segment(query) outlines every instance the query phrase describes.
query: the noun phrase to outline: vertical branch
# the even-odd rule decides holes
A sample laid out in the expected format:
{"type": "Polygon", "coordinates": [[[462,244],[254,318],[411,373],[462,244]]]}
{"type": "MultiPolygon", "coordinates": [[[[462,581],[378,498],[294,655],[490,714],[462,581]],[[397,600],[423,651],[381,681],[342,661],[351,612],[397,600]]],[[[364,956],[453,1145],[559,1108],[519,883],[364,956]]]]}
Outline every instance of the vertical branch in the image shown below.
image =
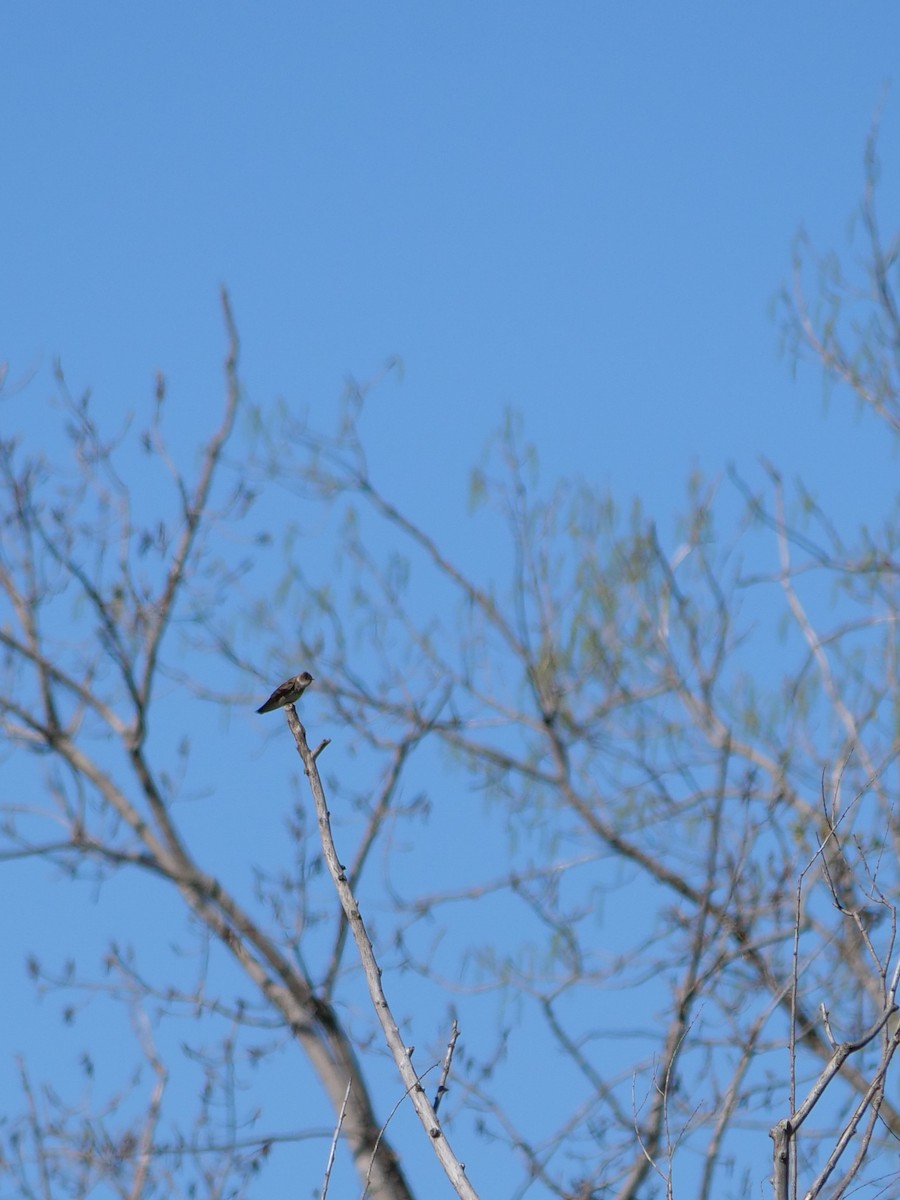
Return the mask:
{"type": "Polygon", "coordinates": [[[53,1190],[51,1185],[44,1131],[28,1075],[20,1058],[18,1062],[20,1079],[28,1106],[28,1119],[36,1160],[38,1166],[41,1191],[44,1200],[53,1200],[53,1190]]]}
{"type": "Polygon", "coordinates": [[[155,1135],[159,1124],[162,1102],[167,1082],[168,1074],[153,1044],[149,1024],[143,1012],[136,1008],[134,1016],[135,1022],[138,1026],[141,1045],[145,1056],[155,1076],[155,1082],[141,1132],[137,1148],[137,1166],[129,1193],[129,1200],[142,1200],[147,1186],[154,1148],[155,1135]]]}
{"type": "Polygon", "coordinates": [[[314,752],[308,745],[304,728],[298,719],[294,705],[288,705],[285,710],[288,724],[304,766],[314,800],[325,859],[352,935],[362,964],[371,1000],[391,1054],[419,1118],[444,1169],[448,1179],[461,1200],[477,1200],[477,1194],[466,1177],[463,1165],[453,1153],[441,1124],[426,1094],[411,1060],[411,1049],[404,1044],[382,985],[382,974],[356,900],[349,885],[344,867],[340,862],[331,832],[330,818],[323,786],[317,768],[317,757],[329,742],[325,742],[314,752]]]}
{"type": "Polygon", "coordinates": [[[228,336],[228,347],[225,364],[226,390],[226,405],[220,424],[206,448],[199,477],[192,496],[184,509],[184,526],[169,568],[163,590],[156,606],[155,620],[146,639],[144,666],[138,692],[140,722],[135,744],[140,745],[145,733],[144,713],[149,703],[161,641],[171,618],[176,595],[184,579],[185,570],[200,527],[220,459],[232,431],[241,390],[238,375],[239,340],[227,291],[223,288],[221,294],[222,309],[228,336]]]}

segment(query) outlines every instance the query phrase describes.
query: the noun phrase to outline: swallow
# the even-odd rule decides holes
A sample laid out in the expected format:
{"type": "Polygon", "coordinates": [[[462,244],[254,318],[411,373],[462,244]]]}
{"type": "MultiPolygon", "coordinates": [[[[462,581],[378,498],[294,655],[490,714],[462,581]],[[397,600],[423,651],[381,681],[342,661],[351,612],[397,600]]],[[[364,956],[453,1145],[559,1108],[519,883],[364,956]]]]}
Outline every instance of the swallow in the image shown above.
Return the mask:
{"type": "Polygon", "coordinates": [[[290,678],[278,686],[261,707],[256,710],[260,715],[290,704],[294,704],[313,681],[313,677],[307,670],[300,674],[290,678]]]}

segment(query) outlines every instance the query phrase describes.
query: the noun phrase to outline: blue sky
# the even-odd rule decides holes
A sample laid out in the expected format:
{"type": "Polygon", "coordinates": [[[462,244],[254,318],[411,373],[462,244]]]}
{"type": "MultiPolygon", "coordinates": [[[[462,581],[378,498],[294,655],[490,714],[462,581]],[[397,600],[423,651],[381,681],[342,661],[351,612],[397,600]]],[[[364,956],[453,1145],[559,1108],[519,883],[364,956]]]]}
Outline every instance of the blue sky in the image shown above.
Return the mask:
{"type": "MultiPolygon", "coordinates": [[[[211,428],[220,407],[223,334],[216,293],[227,284],[241,333],[247,394],[260,403],[278,395],[329,420],[348,374],[364,380],[397,354],[405,372],[381,385],[364,422],[373,466],[393,497],[474,562],[479,552],[465,519],[469,472],[508,408],[520,411],[547,480],[574,476],[613,490],[625,506],[635,493],[664,524],[680,501],[693,466],[715,475],[731,460],[753,477],[760,453],[830,494],[842,518],[870,520],[895,493],[895,465],[878,430],[834,397],[826,415],[818,371],[806,367],[794,380],[780,349],[772,298],[789,275],[793,238],[802,224],[820,247],[844,249],[862,187],[863,143],[898,62],[900,12],[896,3],[568,3],[208,4],[99,5],[5,4],[1,14],[2,221],[0,225],[0,353],[13,380],[33,379],[0,410],[3,427],[46,439],[51,362],[59,355],[74,391],[91,386],[98,412],[115,424],[150,401],[156,369],[168,374],[176,440],[184,454],[211,428]]],[[[900,101],[896,79],[886,95],[880,142],[886,227],[900,181],[900,101]]],[[[54,945],[48,931],[58,891],[37,893],[22,946],[54,945]]]]}
{"type": "MultiPolygon", "coordinates": [[[[5,9],[3,295],[4,352],[20,375],[60,354],[74,386],[90,385],[110,409],[131,408],[147,396],[153,369],[165,367],[186,416],[202,418],[222,347],[215,289],[228,284],[241,326],[248,386],[257,399],[276,394],[320,408],[333,403],[345,374],[367,377],[394,353],[405,362],[405,383],[385,399],[384,425],[449,449],[445,479],[391,436],[399,461],[387,461],[416,497],[437,487],[441,504],[458,502],[460,479],[507,405],[522,410],[550,475],[573,472],[646,495],[696,460],[715,471],[728,458],[774,452],[773,420],[793,456],[807,440],[814,386],[798,397],[779,359],[769,302],[788,271],[792,238],[801,221],[825,246],[843,238],[860,189],[862,144],[892,66],[898,15],[890,4],[628,6],[617,4],[247,6],[10,6],[5,9]]],[[[897,119],[889,99],[881,145],[888,175],[896,177],[897,119]]]]}

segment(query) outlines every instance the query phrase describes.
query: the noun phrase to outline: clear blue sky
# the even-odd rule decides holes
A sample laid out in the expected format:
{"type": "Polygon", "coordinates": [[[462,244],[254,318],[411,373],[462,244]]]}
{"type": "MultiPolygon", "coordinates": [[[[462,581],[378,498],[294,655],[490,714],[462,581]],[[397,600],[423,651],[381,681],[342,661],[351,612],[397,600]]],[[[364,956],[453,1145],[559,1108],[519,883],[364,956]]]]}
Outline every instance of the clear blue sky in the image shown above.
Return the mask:
{"type": "MultiPolygon", "coordinates": [[[[61,356],[74,386],[92,385],[100,403],[119,411],[141,403],[157,366],[167,370],[187,418],[203,419],[222,348],[215,289],[228,284],[243,333],[247,381],[255,398],[278,394],[319,407],[332,404],[347,372],[364,378],[393,353],[402,356],[407,376],[385,413],[392,437],[407,429],[411,445],[441,444],[446,477],[396,437],[396,467],[415,497],[434,488],[452,504],[465,471],[507,405],[522,410],[550,474],[575,472],[644,494],[681,478],[692,459],[716,469],[728,458],[775,452],[773,422],[793,454],[818,414],[790,385],[767,306],[788,271],[792,238],[801,221],[826,246],[843,238],[860,189],[862,144],[900,43],[900,14],[894,4],[605,4],[227,4],[10,5],[2,13],[3,198],[1,328],[14,376],[61,356]]],[[[888,176],[897,179],[899,115],[889,97],[881,145],[888,176]]]]}
{"type": "MultiPolygon", "coordinates": [[[[14,380],[36,375],[31,385],[0,409],[1,433],[45,428],[52,359],[59,355],[74,390],[92,387],[98,412],[116,420],[150,400],[156,368],[167,372],[185,446],[208,430],[220,406],[223,338],[216,291],[228,285],[242,336],[246,387],[256,401],[278,396],[325,414],[334,409],[346,375],[367,378],[392,354],[405,363],[404,381],[384,384],[366,425],[378,477],[442,539],[463,540],[468,473],[508,407],[521,411],[547,480],[576,474],[627,499],[637,493],[665,521],[695,464],[714,474],[733,459],[750,475],[760,453],[833,493],[846,512],[867,520],[895,490],[891,460],[870,426],[833,401],[826,430],[819,375],[809,368],[794,381],[780,354],[771,301],[790,270],[792,239],[802,223],[820,246],[843,248],[861,189],[864,139],[900,54],[900,6],[891,2],[627,3],[240,3],[6,3],[0,13],[3,213],[0,223],[0,354],[14,380]]],[[[900,80],[887,92],[880,144],[886,201],[900,194],[900,80]]],[[[55,946],[48,930],[61,890],[37,892],[14,949],[55,946]]],[[[2,1042],[4,1061],[19,1044],[7,1027],[2,1042]]]]}

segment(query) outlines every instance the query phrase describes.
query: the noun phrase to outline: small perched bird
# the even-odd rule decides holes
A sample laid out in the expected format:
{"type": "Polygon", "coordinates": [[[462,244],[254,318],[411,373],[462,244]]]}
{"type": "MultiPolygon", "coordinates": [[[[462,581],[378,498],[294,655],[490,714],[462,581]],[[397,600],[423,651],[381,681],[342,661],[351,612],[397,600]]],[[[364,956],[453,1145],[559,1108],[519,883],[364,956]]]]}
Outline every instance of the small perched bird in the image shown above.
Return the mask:
{"type": "Polygon", "coordinates": [[[278,686],[261,707],[256,710],[260,714],[266,713],[295,702],[300,698],[308,686],[313,682],[313,678],[307,670],[300,674],[290,678],[278,686]]]}

